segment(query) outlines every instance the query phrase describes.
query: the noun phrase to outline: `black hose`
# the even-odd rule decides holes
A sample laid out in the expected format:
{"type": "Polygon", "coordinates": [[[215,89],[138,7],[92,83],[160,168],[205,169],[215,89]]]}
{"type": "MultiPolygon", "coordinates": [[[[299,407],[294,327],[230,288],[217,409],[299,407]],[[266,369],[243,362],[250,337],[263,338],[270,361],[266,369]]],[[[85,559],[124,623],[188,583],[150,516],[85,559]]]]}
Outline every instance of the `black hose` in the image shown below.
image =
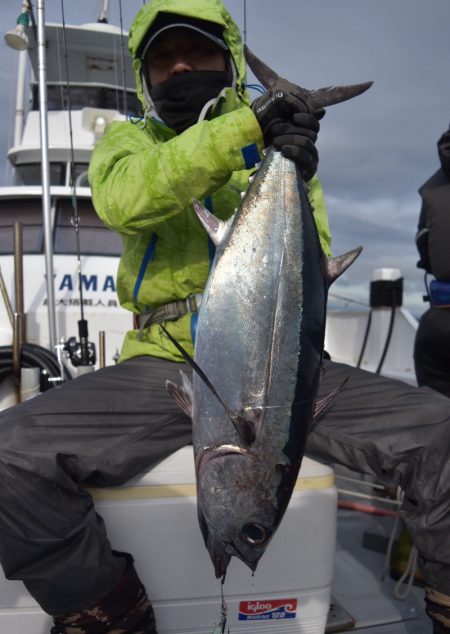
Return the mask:
{"type": "Polygon", "coordinates": [[[370,309],[368,316],[364,337],[359,357],[357,363],[356,368],[360,368],[366,347],[371,326],[372,318],[372,309],[370,309]]]}
{"type": "Polygon", "coordinates": [[[384,362],[390,343],[392,336],[395,319],[396,311],[396,306],[392,304],[391,310],[390,321],[387,335],[383,351],[377,368],[375,372],[376,374],[380,374],[382,366],[384,362]]]}
{"type": "Polygon", "coordinates": [[[380,374],[391,340],[395,321],[396,309],[402,305],[403,287],[403,278],[399,278],[395,280],[380,280],[372,281],[370,287],[370,304],[371,308],[384,308],[391,307],[391,311],[389,327],[381,357],[375,373],[380,374]]]}
{"type": "MultiPolygon", "coordinates": [[[[56,355],[45,348],[36,344],[24,343],[21,348],[20,366],[26,368],[37,367],[51,379],[55,379],[61,377],[61,369],[56,355]]],[[[13,359],[13,346],[0,346],[0,382],[4,380],[5,378],[14,374],[13,359]]],[[[64,371],[63,380],[69,380],[73,377],[67,367],[63,365],[64,371]]],[[[49,386],[54,385],[50,381],[49,386]]]]}

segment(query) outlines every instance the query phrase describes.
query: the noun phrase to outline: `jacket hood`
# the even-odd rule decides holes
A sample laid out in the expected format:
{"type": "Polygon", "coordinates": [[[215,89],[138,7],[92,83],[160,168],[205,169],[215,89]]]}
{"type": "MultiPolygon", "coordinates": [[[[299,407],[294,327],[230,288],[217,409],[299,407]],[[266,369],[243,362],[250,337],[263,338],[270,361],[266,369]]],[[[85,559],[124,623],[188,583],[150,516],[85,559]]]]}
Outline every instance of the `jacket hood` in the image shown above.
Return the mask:
{"type": "Polygon", "coordinates": [[[196,19],[206,20],[219,24],[223,29],[223,37],[228,46],[236,68],[237,76],[236,90],[240,99],[246,103],[250,103],[245,89],[246,79],[246,64],[243,51],[243,43],[239,29],[220,0],[152,0],[141,7],[130,28],[128,44],[133,63],[137,92],[139,98],[146,111],[149,105],[145,99],[141,76],[142,66],[139,56],[140,49],[151,26],[160,12],[171,13],[196,19]]]}
{"type": "Polygon", "coordinates": [[[438,142],[438,151],[439,157],[441,164],[442,169],[450,176],[450,127],[449,130],[442,135],[438,142]]]}

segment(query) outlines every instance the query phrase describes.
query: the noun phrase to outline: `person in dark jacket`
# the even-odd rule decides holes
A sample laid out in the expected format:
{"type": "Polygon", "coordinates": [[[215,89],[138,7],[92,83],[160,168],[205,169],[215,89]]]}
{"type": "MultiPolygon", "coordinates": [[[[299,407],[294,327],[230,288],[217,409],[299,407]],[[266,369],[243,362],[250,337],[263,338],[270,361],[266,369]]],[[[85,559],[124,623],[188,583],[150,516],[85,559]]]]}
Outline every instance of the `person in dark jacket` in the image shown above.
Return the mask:
{"type": "Polygon", "coordinates": [[[422,205],[416,237],[416,242],[420,257],[417,267],[425,270],[426,274],[434,277],[429,286],[427,297],[431,307],[421,316],[416,336],[414,351],[415,368],[418,384],[428,386],[450,398],[450,128],[442,134],[437,144],[441,167],[418,189],[422,200],[422,205]]]}

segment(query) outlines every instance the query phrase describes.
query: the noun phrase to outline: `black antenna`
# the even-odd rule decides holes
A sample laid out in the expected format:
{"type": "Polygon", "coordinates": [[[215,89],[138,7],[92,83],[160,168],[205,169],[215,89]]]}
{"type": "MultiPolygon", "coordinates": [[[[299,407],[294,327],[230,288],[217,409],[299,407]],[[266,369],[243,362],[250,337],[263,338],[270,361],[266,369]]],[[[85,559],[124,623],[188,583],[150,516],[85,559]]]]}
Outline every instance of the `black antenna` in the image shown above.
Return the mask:
{"type": "Polygon", "coordinates": [[[243,34],[244,44],[248,43],[247,42],[247,15],[246,4],[246,0],[243,0],[244,23],[243,34]]]}
{"type": "Polygon", "coordinates": [[[126,85],[125,66],[124,43],[124,38],[123,36],[124,32],[123,28],[122,7],[122,0],[119,0],[120,25],[121,37],[121,64],[122,68],[123,90],[123,106],[124,114],[127,115],[128,113],[127,94],[126,85]]]}

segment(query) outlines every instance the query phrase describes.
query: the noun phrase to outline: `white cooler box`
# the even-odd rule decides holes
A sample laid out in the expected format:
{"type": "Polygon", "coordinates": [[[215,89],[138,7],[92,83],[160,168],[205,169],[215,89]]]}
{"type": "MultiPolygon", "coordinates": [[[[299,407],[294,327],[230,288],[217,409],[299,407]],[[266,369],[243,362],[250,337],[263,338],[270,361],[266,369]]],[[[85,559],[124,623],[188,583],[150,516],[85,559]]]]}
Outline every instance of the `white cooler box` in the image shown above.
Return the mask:
{"type": "MultiPolygon", "coordinates": [[[[198,525],[196,510],[195,479],[192,446],[180,450],[144,476],[117,488],[92,490],[98,512],[104,517],[113,549],[131,552],[135,558],[135,566],[146,588],[156,613],[158,634],[211,634],[220,621],[221,603],[220,581],[215,579],[214,571],[198,525]]],[[[325,632],[334,565],[337,497],[332,469],[305,457],[295,490],[284,518],[254,574],[240,561],[232,558],[223,588],[227,609],[229,634],[292,634],[321,634],[325,632]]],[[[7,581],[0,575],[0,633],[11,634],[49,634],[52,620],[40,610],[21,583],[7,581]]]]}

